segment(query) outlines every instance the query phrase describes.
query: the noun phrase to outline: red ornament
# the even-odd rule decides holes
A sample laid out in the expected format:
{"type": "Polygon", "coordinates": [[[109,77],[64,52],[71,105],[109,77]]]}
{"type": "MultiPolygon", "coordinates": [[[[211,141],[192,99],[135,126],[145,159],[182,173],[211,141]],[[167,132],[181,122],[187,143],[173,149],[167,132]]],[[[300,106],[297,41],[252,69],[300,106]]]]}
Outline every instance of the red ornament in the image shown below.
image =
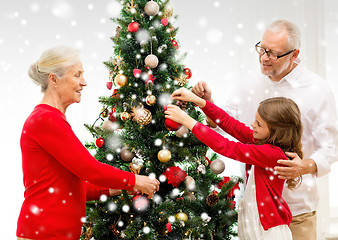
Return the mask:
{"type": "Polygon", "coordinates": [[[168,18],[163,18],[165,19],[161,19],[161,23],[165,26],[167,26],[169,21],[168,22],[168,18]]]}
{"type": "Polygon", "coordinates": [[[111,90],[113,85],[114,84],[110,81],[108,82],[106,82],[106,87],[107,85],[108,90],[111,90]]]}
{"type": "Polygon", "coordinates": [[[135,78],[139,78],[141,74],[141,70],[137,69],[133,69],[133,73],[135,77],[135,78]]]}
{"type": "Polygon", "coordinates": [[[234,202],[233,200],[230,204],[230,208],[233,209],[235,208],[236,204],[235,200],[234,202]]]}
{"type": "Polygon", "coordinates": [[[179,45],[177,41],[175,40],[171,40],[171,42],[173,46],[174,47],[178,50],[179,49],[179,45]]]}
{"type": "Polygon", "coordinates": [[[131,22],[128,26],[128,31],[131,32],[137,32],[139,28],[139,24],[136,22],[131,22]]]}
{"type": "Polygon", "coordinates": [[[164,123],[166,128],[170,131],[176,131],[183,125],[181,124],[176,122],[168,118],[165,119],[165,123],[164,123]]]}
{"type": "Polygon", "coordinates": [[[168,222],[166,225],[166,228],[168,232],[171,232],[172,231],[172,227],[171,223],[168,222]]]}
{"type": "Polygon", "coordinates": [[[168,167],[164,173],[162,174],[166,176],[168,183],[172,185],[173,187],[177,187],[186,177],[187,176],[186,172],[182,170],[177,166],[175,167],[168,167]]]}
{"type": "Polygon", "coordinates": [[[168,110],[167,109],[167,106],[165,104],[163,107],[164,111],[168,110]]]}
{"type": "Polygon", "coordinates": [[[148,209],[149,205],[149,201],[148,201],[147,197],[146,197],[143,195],[134,195],[136,196],[132,197],[132,204],[135,210],[138,211],[142,212],[148,209]]]}
{"type": "Polygon", "coordinates": [[[116,114],[117,116],[116,111],[111,111],[109,114],[109,120],[113,122],[116,122],[116,114]]]}
{"type": "Polygon", "coordinates": [[[190,69],[188,68],[184,68],[184,73],[187,77],[189,80],[191,78],[192,74],[190,69]]]}
{"type": "Polygon", "coordinates": [[[98,137],[100,138],[97,138],[95,143],[98,148],[102,148],[104,144],[104,139],[102,137],[98,137]]]}

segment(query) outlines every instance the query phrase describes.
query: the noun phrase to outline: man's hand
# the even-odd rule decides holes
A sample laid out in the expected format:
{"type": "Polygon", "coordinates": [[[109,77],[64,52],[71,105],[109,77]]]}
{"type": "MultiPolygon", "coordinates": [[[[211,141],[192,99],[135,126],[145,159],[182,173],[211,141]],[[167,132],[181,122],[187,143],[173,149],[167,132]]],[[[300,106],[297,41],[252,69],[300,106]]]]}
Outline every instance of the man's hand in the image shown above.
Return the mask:
{"type": "Polygon", "coordinates": [[[193,87],[191,91],[198,96],[208,101],[211,101],[211,90],[205,81],[200,81],[193,87]]]}
{"type": "Polygon", "coordinates": [[[278,178],[283,179],[294,179],[302,175],[307,174],[313,174],[317,172],[317,168],[315,163],[314,160],[310,159],[303,160],[295,153],[286,152],[286,155],[292,158],[292,160],[278,160],[277,163],[280,164],[285,165],[285,167],[280,166],[276,166],[274,169],[278,175],[278,178]]]}

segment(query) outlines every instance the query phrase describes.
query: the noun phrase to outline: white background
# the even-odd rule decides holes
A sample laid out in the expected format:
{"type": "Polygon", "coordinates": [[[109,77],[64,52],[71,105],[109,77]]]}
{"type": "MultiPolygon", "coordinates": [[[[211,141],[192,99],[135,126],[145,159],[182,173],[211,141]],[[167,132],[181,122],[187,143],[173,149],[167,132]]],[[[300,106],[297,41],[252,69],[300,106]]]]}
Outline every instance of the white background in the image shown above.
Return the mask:
{"type": "MultiPolygon", "coordinates": [[[[15,0],[7,1],[1,0],[0,5],[0,149],[1,156],[0,179],[0,239],[15,239],[16,222],[23,198],[23,191],[21,165],[21,156],[19,142],[22,126],[26,118],[42,97],[39,87],[35,86],[27,76],[28,66],[38,59],[43,50],[53,46],[64,44],[81,49],[86,79],[88,85],[83,92],[81,103],[72,105],[68,110],[66,115],[75,132],[82,142],[92,140],[91,136],[83,127],[83,123],[93,123],[102,107],[97,101],[99,96],[112,94],[106,89],[105,84],[108,79],[108,72],[102,62],[108,60],[113,53],[113,45],[110,39],[115,33],[116,26],[109,19],[118,13],[118,4],[113,0],[74,0],[70,1],[62,0],[29,0],[23,1],[15,0]]],[[[180,17],[172,23],[180,29],[176,38],[180,44],[180,53],[188,52],[188,56],[183,63],[192,70],[193,76],[190,82],[192,86],[200,80],[207,81],[212,88],[215,100],[220,103],[231,90],[238,73],[258,68],[258,59],[253,47],[260,39],[266,25],[276,19],[287,19],[296,23],[300,28],[303,36],[301,51],[302,62],[310,69],[326,78],[336,94],[338,93],[338,84],[336,80],[338,65],[338,2],[333,0],[244,0],[238,1],[218,0],[171,0],[175,13],[180,17]]],[[[320,222],[321,239],[334,232],[335,217],[338,217],[337,163],[329,177],[321,179],[322,198],[320,222]]],[[[236,174],[236,169],[228,162],[226,169],[226,174],[236,174]]]]}

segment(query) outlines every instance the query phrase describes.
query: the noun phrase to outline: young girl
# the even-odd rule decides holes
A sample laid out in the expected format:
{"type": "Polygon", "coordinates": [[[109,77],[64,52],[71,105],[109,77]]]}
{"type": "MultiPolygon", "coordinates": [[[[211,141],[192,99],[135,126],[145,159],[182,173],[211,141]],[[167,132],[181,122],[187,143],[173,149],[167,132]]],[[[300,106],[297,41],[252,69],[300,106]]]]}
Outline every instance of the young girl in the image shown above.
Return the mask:
{"type": "MultiPolygon", "coordinates": [[[[282,159],[288,159],[284,152],[295,152],[302,157],[301,144],[302,127],[300,110],[292,100],[283,97],[271,98],[261,102],[256,113],[255,120],[251,125],[253,129],[251,129],[230,116],[224,111],[213,104],[195,95],[187,89],[182,88],[172,93],[172,98],[181,101],[191,101],[200,107],[207,116],[226,132],[236,138],[240,142],[235,142],[231,141],[190,117],[178,107],[173,105],[168,105],[165,112],[166,117],[182,124],[189,128],[196,137],[216,152],[225,156],[247,164],[253,164],[248,180],[246,189],[243,198],[239,204],[238,217],[238,233],[241,240],[245,239],[270,240],[291,240],[292,236],[289,228],[292,218],[292,214],[288,206],[282,197],[282,192],[285,180],[279,179],[273,169],[277,164],[277,160],[282,159]]],[[[295,188],[298,183],[294,180],[287,180],[288,188],[295,188]]]]}

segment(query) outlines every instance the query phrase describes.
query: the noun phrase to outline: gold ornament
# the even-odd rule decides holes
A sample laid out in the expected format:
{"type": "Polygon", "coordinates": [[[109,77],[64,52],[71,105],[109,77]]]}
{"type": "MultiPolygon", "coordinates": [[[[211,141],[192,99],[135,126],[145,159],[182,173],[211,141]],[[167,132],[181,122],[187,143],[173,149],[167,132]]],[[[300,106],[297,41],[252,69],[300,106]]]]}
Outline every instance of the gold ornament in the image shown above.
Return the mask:
{"type": "Polygon", "coordinates": [[[127,82],[127,78],[126,76],[122,74],[118,74],[115,78],[115,84],[120,87],[123,87],[127,82]]]}
{"type": "Polygon", "coordinates": [[[183,74],[181,74],[180,77],[174,79],[177,81],[180,86],[182,86],[189,82],[187,75],[183,74]]]}
{"type": "Polygon", "coordinates": [[[223,161],[219,159],[216,159],[211,162],[210,167],[211,172],[215,174],[219,174],[223,172],[225,168],[225,165],[223,161]]]}
{"type": "Polygon", "coordinates": [[[104,106],[101,110],[101,117],[105,118],[108,117],[109,113],[108,109],[105,107],[104,106]]]}
{"type": "Polygon", "coordinates": [[[134,120],[139,124],[143,126],[148,125],[151,121],[152,119],[152,115],[150,111],[149,110],[144,108],[143,105],[141,105],[138,107],[133,108],[133,116],[134,114],[133,120],[134,120]]]}
{"type": "Polygon", "coordinates": [[[132,14],[136,13],[137,4],[134,3],[134,0],[131,0],[129,4],[128,2],[126,6],[127,11],[132,13],[132,14]]]}
{"type": "Polygon", "coordinates": [[[163,16],[164,18],[168,18],[172,17],[173,13],[173,6],[168,2],[165,7],[163,16]]]}
{"type": "Polygon", "coordinates": [[[160,162],[165,162],[163,163],[170,161],[171,157],[171,153],[170,151],[166,149],[163,149],[159,151],[158,154],[158,158],[160,162]]]}
{"type": "Polygon", "coordinates": [[[127,112],[122,112],[120,115],[121,120],[124,121],[129,120],[131,117],[129,113],[127,112]]]}
{"type": "Polygon", "coordinates": [[[148,55],[145,59],[145,64],[151,68],[156,68],[158,65],[159,61],[156,55],[152,54],[148,55]]]}
{"type": "Polygon", "coordinates": [[[147,2],[147,3],[144,8],[144,12],[145,11],[147,15],[151,16],[155,16],[159,11],[159,6],[156,2],[152,1],[151,1],[147,2]]]}
{"type": "Polygon", "coordinates": [[[150,106],[154,105],[156,102],[156,97],[153,95],[148,95],[146,98],[146,104],[150,106]]]}
{"type": "Polygon", "coordinates": [[[129,167],[130,171],[134,173],[135,174],[139,174],[141,170],[143,167],[143,160],[138,158],[134,158],[130,164],[129,163],[129,167]]]}
{"type": "Polygon", "coordinates": [[[186,215],[184,212],[180,212],[175,215],[176,219],[180,220],[181,221],[186,222],[188,219],[187,213],[186,215]]]}

